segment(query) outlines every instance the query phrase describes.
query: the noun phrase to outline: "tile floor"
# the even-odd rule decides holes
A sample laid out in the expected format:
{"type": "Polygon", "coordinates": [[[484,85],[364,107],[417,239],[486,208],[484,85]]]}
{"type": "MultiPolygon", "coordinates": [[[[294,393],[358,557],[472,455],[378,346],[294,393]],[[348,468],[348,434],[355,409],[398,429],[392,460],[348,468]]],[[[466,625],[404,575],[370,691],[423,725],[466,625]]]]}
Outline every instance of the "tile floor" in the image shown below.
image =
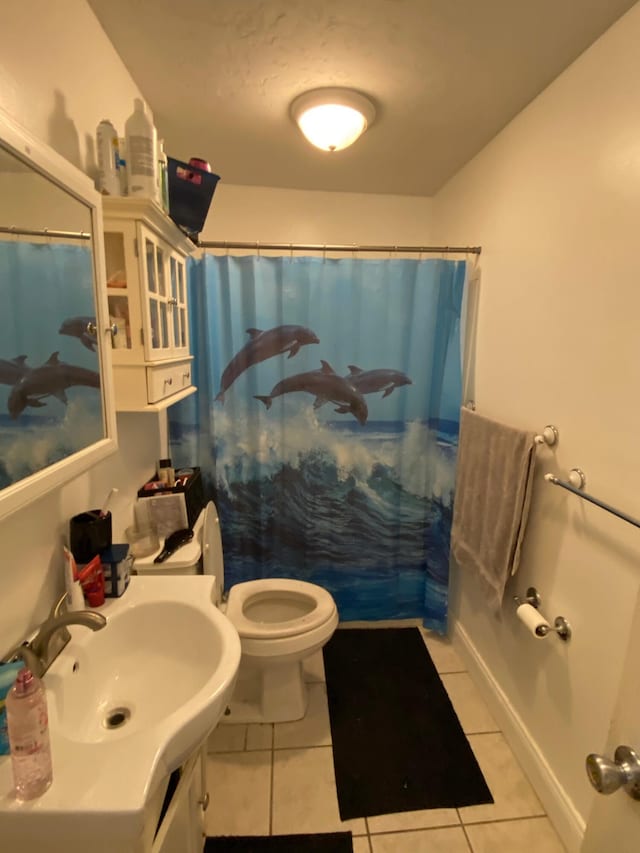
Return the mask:
{"type": "Polygon", "coordinates": [[[427,646],[494,797],[495,804],[452,809],[438,809],[385,815],[342,822],[339,817],[332,760],[331,737],[321,651],[308,662],[305,675],[309,684],[309,709],[304,720],[288,724],[219,726],[210,739],[207,772],[210,803],[206,818],[207,835],[259,835],[333,832],[348,830],[352,831],[354,853],[512,853],[534,848],[537,853],[561,853],[565,850],[537,798],[450,642],[421,629],[427,646]]]}

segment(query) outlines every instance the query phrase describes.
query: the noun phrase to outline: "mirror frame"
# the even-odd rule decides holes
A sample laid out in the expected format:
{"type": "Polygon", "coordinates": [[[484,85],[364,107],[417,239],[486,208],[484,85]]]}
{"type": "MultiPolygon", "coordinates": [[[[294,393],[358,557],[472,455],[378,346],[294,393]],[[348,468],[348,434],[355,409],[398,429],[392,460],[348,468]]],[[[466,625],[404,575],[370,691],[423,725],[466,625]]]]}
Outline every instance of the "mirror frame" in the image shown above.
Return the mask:
{"type": "Polygon", "coordinates": [[[90,213],[93,272],[93,288],[96,313],[96,324],[99,330],[98,345],[105,437],[57,462],[0,490],[0,520],[21,509],[56,488],[68,482],[117,451],[116,415],[113,395],[110,332],[106,318],[108,319],[102,210],[102,198],[87,175],[0,110],[0,145],[43,176],[86,206],[90,213]]]}

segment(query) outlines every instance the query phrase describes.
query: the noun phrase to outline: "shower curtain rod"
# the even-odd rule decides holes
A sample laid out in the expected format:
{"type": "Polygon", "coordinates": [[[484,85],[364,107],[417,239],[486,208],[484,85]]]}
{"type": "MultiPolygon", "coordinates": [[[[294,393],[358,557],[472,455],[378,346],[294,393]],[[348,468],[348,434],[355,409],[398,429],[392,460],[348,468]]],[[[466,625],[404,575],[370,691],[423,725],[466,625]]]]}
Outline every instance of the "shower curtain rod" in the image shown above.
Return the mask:
{"type": "Polygon", "coordinates": [[[19,228],[15,226],[0,226],[0,233],[5,234],[11,234],[23,236],[33,236],[50,237],[64,239],[71,239],[88,240],[91,238],[91,234],[87,232],[63,231],[48,229],[35,229],[19,228]]]}
{"type": "Polygon", "coordinates": [[[254,242],[204,241],[197,241],[198,247],[206,249],[249,249],[273,251],[291,251],[342,252],[358,252],[411,253],[420,254],[434,253],[438,254],[455,253],[473,254],[480,255],[482,247],[418,246],[386,245],[329,244],[266,243],[254,242]]]}

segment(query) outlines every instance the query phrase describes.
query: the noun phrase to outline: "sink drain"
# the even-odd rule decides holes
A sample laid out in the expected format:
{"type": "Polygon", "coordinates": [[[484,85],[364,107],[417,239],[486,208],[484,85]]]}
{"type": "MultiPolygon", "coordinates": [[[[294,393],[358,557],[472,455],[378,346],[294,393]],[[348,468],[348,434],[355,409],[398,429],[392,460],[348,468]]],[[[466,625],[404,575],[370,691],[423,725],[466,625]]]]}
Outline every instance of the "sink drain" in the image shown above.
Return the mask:
{"type": "Polygon", "coordinates": [[[131,717],[131,711],[125,707],[118,707],[108,712],[103,722],[104,727],[111,730],[122,727],[131,717]]]}

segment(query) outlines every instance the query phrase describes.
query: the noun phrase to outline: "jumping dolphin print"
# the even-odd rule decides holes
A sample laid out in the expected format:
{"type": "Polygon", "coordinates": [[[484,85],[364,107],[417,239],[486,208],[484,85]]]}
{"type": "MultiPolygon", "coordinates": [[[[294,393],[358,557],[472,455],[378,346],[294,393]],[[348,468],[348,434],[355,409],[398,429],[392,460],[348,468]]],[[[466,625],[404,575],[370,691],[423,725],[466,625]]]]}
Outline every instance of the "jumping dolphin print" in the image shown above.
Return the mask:
{"type": "MultiPolygon", "coordinates": [[[[368,394],[385,389],[383,398],[388,396],[397,387],[412,384],[412,380],[402,372],[390,369],[377,369],[365,371],[354,365],[349,365],[349,374],[344,378],[362,394],[368,394]]],[[[314,408],[318,408],[325,404],[328,400],[318,397],[314,403],[314,408]]]]}
{"type": "Polygon", "coordinates": [[[54,396],[66,405],[67,401],[65,390],[73,386],[85,386],[95,388],[100,388],[100,377],[98,372],[60,362],[57,351],[50,356],[47,362],[39,367],[29,370],[14,386],[9,395],[7,405],[10,416],[15,419],[23,412],[26,407],[40,407],[47,405],[40,401],[47,396],[54,396]]]}
{"type": "Polygon", "coordinates": [[[97,343],[96,334],[88,331],[89,324],[95,326],[96,318],[88,316],[75,316],[64,320],[58,332],[60,334],[78,338],[85,347],[94,353],[97,343]]]}
{"type": "Polygon", "coordinates": [[[362,394],[354,388],[352,384],[337,374],[327,362],[322,360],[322,369],[299,374],[288,377],[277,383],[268,396],[255,396],[269,409],[274,398],[291,392],[303,391],[339,405],[334,411],[341,413],[350,412],[362,426],[366,423],[368,415],[368,409],[362,394]]]}
{"type": "Polygon", "coordinates": [[[232,359],[222,373],[220,390],[215,399],[224,402],[225,393],[239,376],[251,366],[279,354],[289,352],[288,358],[295,356],[302,345],[319,343],[318,337],[310,329],[297,325],[283,325],[264,331],[252,328],[246,330],[251,339],[245,345],[232,359]]]}
{"type": "Polygon", "coordinates": [[[9,360],[0,359],[0,384],[15,385],[29,370],[25,363],[27,358],[27,355],[21,355],[9,360]]]}

